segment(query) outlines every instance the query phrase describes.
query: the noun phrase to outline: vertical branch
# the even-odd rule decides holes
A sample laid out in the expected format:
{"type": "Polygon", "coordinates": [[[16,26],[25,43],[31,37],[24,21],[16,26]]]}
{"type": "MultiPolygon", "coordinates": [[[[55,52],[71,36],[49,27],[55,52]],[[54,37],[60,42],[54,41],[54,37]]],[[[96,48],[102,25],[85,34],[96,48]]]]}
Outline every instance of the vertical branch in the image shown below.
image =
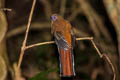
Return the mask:
{"type": "Polygon", "coordinates": [[[23,57],[25,49],[28,36],[30,26],[32,18],[33,13],[35,6],[36,0],[33,0],[33,2],[31,10],[29,17],[29,18],[26,31],[25,37],[22,45],[21,50],[20,56],[17,69],[19,70],[19,68],[20,68],[23,57]]]}
{"type": "MultiPolygon", "coordinates": [[[[9,66],[9,62],[7,53],[6,48],[6,44],[5,33],[6,35],[8,25],[5,13],[1,10],[0,11],[0,78],[1,80],[5,80],[7,76],[8,68],[11,68],[9,66]]],[[[0,10],[3,6],[4,8],[4,1],[6,0],[0,0],[0,10]]]]}
{"type": "MultiPolygon", "coordinates": [[[[117,3],[117,7],[118,19],[118,23],[119,25],[117,30],[119,31],[117,31],[118,39],[118,46],[119,58],[119,68],[120,66],[120,0],[115,1],[117,2],[116,5],[117,3]]],[[[120,71],[119,69],[119,73],[120,75],[120,71]]]]}
{"type": "Polygon", "coordinates": [[[49,20],[52,13],[51,5],[49,1],[51,0],[40,0],[42,3],[45,9],[44,8],[45,12],[46,18],[49,20]]]}
{"type": "Polygon", "coordinates": [[[24,39],[22,48],[25,48],[28,35],[31,22],[33,13],[35,6],[36,0],[33,0],[33,2],[31,10],[28,21],[26,32],[25,37],[24,39]]]}
{"type": "MultiPolygon", "coordinates": [[[[117,70],[118,74],[119,75],[120,75],[120,68],[119,70],[120,64],[120,0],[108,0],[110,1],[104,0],[104,4],[110,19],[111,20],[113,24],[117,34],[118,46],[118,56],[119,54],[118,59],[119,57],[118,62],[118,72],[117,70]]],[[[119,78],[119,76],[117,77],[119,78]]]]}
{"type": "Polygon", "coordinates": [[[64,16],[66,7],[66,1],[68,0],[61,0],[60,12],[61,16],[65,17],[64,16]]]}

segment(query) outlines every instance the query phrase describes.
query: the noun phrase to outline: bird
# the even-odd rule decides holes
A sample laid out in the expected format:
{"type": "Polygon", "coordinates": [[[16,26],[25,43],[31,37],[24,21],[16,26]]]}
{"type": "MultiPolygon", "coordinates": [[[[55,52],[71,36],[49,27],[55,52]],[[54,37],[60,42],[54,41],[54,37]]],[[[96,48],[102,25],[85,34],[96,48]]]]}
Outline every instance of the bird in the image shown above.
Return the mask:
{"type": "Polygon", "coordinates": [[[57,14],[52,14],[51,17],[51,32],[53,35],[55,40],[56,46],[57,44],[59,54],[60,66],[60,76],[64,77],[68,77],[75,76],[74,61],[73,49],[75,44],[75,36],[74,36],[71,24],[61,16],[57,14]]]}

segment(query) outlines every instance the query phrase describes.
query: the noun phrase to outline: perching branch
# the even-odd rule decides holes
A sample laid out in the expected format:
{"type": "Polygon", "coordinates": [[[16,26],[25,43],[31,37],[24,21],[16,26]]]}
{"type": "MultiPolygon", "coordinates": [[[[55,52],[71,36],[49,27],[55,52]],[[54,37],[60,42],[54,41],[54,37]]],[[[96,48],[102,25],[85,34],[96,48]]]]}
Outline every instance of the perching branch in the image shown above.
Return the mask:
{"type": "MultiPolygon", "coordinates": [[[[25,49],[30,49],[28,48],[36,47],[41,45],[52,44],[56,42],[54,41],[47,41],[49,42],[44,42],[33,44],[28,46],[27,45],[25,49]]],[[[88,40],[89,39],[90,40],[94,38],[92,37],[87,37],[83,38],[76,38],[76,40],[88,40]]]]}

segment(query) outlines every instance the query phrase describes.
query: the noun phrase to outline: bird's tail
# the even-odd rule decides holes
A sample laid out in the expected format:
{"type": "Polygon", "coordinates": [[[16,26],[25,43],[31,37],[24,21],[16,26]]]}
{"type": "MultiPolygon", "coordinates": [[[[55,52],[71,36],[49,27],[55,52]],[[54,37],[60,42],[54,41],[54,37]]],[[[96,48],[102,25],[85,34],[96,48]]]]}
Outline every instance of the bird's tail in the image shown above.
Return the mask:
{"type": "Polygon", "coordinates": [[[72,49],[64,50],[60,48],[59,51],[60,58],[59,56],[60,60],[60,75],[64,77],[68,77],[75,76],[74,63],[74,58],[73,54],[72,49]]]}

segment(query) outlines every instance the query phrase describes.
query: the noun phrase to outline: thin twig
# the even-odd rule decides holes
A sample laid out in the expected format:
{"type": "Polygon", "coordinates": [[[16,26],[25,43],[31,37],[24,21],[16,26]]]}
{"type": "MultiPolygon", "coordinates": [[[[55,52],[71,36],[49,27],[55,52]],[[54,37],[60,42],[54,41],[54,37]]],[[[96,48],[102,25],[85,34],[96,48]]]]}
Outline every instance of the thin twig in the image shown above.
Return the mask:
{"type": "Polygon", "coordinates": [[[94,38],[92,37],[86,37],[82,38],[76,38],[76,40],[92,40],[94,38]]]}
{"type": "Polygon", "coordinates": [[[36,0],[33,0],[33,2],[31,10],[29,17],[29,18],[28,22],[25,36],[22,47],[21,46],[21,51],[19,60],[17,69],[19,70],[21,65],[22,60],[24,53],[26,45],[26,43],[27,39],[30,26],[32,18],[33,13],[35,6],[36,0]]]}
{"type": "Polygon", "coordinates": [[[117,79],[116,78],[115,71],[115,69],[110,59],[106,54],[102,54],[107,60],[109,64],[110,64],[114,74],[113,80],[117,79]]]}
{"type": "Polygon", "coordinates": [[[47,41],[49,42],[44,42],[33,44],[28,46],[27,45],[25,49],[27,49],[35,47],[42,45],[51,44],[55,43],[55,41],[47,41]]]}
{"type": "Polygon", "coordinates": [[[94,41],[92,40],[94,39],[89,40],[93,43],[92,44],[100,57],[101,58],[105,57],[106,61],[107,60],[111,67],[113,72],[114,78],[113,76],[113,80],[117,79],[116,78],[115,69],[110,59],[106,54],[102,54],[98,48],[97,47],[94,41]]]}
{"type": "MultiPolygon", "coordinates": [[[[42,45],[51,44],[55,43],[55,41],[49,41],[47,42],[43,42],[30,45],[25,47],[25,49],[27,49],[35,47],[42,45]]],[[[87,37],[83,38],[76,38],[76,40],[90,40],[94,38],[92,37],[87,37]]]]}
{"type": "Polygon", "coordinates": [[[93,40],[91,40],[91,41],[93,45],[100,57],[101,59],[102,57],[102,55],[100,51],[95,44],[93,40]]]}

